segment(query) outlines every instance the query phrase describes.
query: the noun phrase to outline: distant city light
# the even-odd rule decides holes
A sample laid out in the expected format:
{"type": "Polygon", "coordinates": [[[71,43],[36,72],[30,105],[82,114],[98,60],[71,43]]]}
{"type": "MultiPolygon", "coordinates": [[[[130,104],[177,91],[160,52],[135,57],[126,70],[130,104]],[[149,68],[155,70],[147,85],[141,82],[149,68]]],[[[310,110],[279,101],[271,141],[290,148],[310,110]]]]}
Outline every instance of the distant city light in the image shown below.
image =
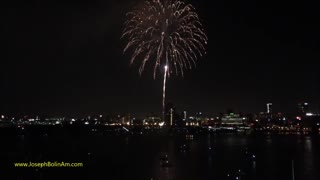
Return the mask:
{"type": "Polygon", "coordinates": [[[72,122],[75,122],[75,119],[71,119],[72,122]]]}
{"type": "Polygon", "coordinates": [[[128,128],[123,127],[122,128],[128,132],[130,131],[127,129],[128,128]]]}
{"type": "Polygon", "coordinates": [[[104,116],[100,115],[99,117],[102,118],[104,116]]]}
{"type": "Polygon", "coordinates": [[[160,122],[159,125],[161,128],[164,124],[164,122],[160,122]]]}
{"type": "Polygon", "coordinates": [[[86,123],[85,121],[85,125],[88,125],[89,124],[88,120],[86,123]]]}
{"type": "Polygon", "coordinates": [[[302,118],[299,116],[297,116],[296,119],[300,121],[302,118]]]}
{"type": "Polygon", "coordinates": [[[1,115],[1,118],[4,119],[6,117],[3,115],[1,115]]]}
{"type": "Polygon", "coordinates": [[[306,113],[306,116],[313,116],[313,113],[306,113]]]}

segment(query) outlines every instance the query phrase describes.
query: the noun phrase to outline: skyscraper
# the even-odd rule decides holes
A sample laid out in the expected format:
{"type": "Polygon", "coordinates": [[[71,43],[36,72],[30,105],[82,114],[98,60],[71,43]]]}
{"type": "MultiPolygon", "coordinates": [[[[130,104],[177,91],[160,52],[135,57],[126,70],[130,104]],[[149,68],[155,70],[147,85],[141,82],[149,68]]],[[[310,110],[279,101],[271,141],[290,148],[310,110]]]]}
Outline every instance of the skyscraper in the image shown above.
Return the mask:
{"type": "Polygon", "coordinates": [[[304,115],[309,111],[309,104],[305,102],[306,103],[299,103],[298,106],[298,113],[304,115]]]}
{"type": "Polygon", "coordinates": [[[172,107],[170,110],[170,126],[173,126],[173,113],[174,111],[172,107]]]}
{"type": "Polygon", "coordinates": [[[268,103],[266,104],[267,106],[267,113],[270,114],[272,113],[272,103],[268,103]]]}
{"type": "Polygon", "coordinates": [[[175,123],[173,122],[174,120],[174,115],[176,112],[176,110],[173,104],[174,103],[169,102],[171,103],[167,103],[165,107],[165,123],[170,126],[171,126],[175,123]]]}

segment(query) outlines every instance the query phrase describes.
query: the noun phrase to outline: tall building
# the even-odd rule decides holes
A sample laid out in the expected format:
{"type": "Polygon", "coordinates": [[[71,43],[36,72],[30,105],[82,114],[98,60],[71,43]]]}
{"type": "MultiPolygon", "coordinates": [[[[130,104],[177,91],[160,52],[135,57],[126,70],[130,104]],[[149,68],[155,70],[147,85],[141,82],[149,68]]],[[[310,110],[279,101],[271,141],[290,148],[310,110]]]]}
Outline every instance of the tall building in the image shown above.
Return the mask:
{"type": "Polygon", "coordinates": [[[173,104],[174,103],[167,103],[165,107],[165,123],[169,126],[171,126],[175,124],[174,115],[176,113],[176,109],[173,104]]]}
{"type": "Polygon", "coordinates": [[[308,113],[309,109],[309,104],[305,102],[306,103],[299,103],[298,106],[298,113],[304,115],[307,113],[308,113]]]}
{"type": "Polygon", "coordinates": [[[196,115],[196,119],[197,121],[201,120],[203,116],[202,112],[197,112],[196,115]]]}
{"type": "Polygon", "coordinates": [[[270,114],[272,113],[272,103],[268,103],[266,104],[267,106],[267,113],[270,114]]]}
{"type": "Polygon", "coordinates": [[[172,107],[170,110],[170,126],[172,126],[174,125],[173,122],[174,124],[173,119],[173,113],[174,111],[172,107]]]}

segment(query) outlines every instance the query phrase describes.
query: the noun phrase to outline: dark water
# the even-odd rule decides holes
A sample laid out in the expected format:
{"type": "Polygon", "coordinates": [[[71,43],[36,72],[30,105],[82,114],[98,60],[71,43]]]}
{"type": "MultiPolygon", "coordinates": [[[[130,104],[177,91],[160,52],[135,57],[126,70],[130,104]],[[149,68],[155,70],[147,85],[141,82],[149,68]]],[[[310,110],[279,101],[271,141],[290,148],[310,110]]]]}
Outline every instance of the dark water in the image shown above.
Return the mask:
{"type": "Polygon", "coordinates": [[[193,139],[186,139],[185,135],[173,136],[147,135],[121,136],[117,135],[104,135],[100,133],[91,133],[87,134],[64,132],[31,134],[1,133],[0,179],[31,179],[35,180],[46,179],[97,179],[101,180],[114,179],[214,179],[233,179],[237,176],[241,179],[268,179],[272,180],[279,179],[283,180],[292,179],[292,161],[294,159],[295,179],[314,180],[320,180],[320,137],[303,135],[243,135],[231,134],[195,135],[193,139]],[[60,162],[84,162],[84,168],[13,168],[13,162],[31,162],[55,161],[60,162]],[[168,167],[161,167],[161,158],[162,154],[167,154],[170,162],[168,167]]]}

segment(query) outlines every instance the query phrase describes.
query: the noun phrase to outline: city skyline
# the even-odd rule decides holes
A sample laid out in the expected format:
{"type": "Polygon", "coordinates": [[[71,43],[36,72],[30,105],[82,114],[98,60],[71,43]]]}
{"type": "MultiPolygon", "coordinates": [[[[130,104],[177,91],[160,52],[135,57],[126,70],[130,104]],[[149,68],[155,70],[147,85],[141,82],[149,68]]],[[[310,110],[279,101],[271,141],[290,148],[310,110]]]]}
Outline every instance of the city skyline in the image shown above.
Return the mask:
{"type": "MultiPolygon", "coordinates": [[[[160,75],[153,81],[152,70],[148,69],[140,76],[137,72],[138,67],[128,67],[129,57],[121,52],[125,45],[120,39],[126,12],[137,2],[128,1],[99,1],[82,3],[34,2],[29,4],[21,2],[20,4],[6,7],[4,26],[4,45],[7,49],[2,58],[1,67],[1,113],[42,113],[46,114],[63,113],[69,114],[80,113],[87,114],[97,112],[154,112],[161,113],[162,79],[160,75]]],[[[238,112],[256,112],[265,111],[267,103],[272,102],[272,110],[295,111],[297,103],[308,102],[313,111],[319,111],[319,79],[320,75],[318,71],[319,47],[316,42],[320,39],[316,23],[319,16],[314,4],[291,4],[292,8],[287,8],[287,4],[271,1],[267,4],[257,1],[250,1],[237,4],[220,0],[214,2],[202,0],[194,3],[210,40],[208,44],[208,54],[198,62],[197,68],[185,72],[185,77],[169,77],[167,84],[167,100],[174,103],[180,111],[187,109],[206,112],[222,112],[230,108],[238,112]]]]}
{"type": "MultiPolygon", "coordinates": [[[[269,102],[265,104],[265,109],[258,111],[237,111],[236,109],[230,108],[225,109],[222,111],[204,111],[200,109],[182,109],[169,102],[166,106],[171,107],[165,111],[168,113],[172,107],[175,113],[179,115],[183,120],[185,116],[191,117],[198,116],[200,112],[202,117],[213,117],[220,116],[224,114],[234,113],[244,115],[274,114],[282,114],[289,115],[293,117],[300,116],[317,116],[320,114],[318,109],[316,109],[317,106],[310,104],[306,102],[300,103],[294,105],[293,111],[286,112],[281,109],[273,109],[273,104],[269,102]]],[[[112,112],[104,111],[95,112],[91,112],[89,113],[85,112],[69,113],[71,112],[47,113],[40,112],[34,113],[22,113],[24,112],[4,113],[0,114],[2,118],[3,117],[29,117],[27,118],[34,117],[39,117],[43,118],[48,117],[58,117],[77,118],[100,117],[110,117],[108,118],[117,117],[130,116],[141,119],[154,116],[161,117],[163,113],[155,111],[135,112],[131,111],[125,112],[116,111],[112,112]]]]}

